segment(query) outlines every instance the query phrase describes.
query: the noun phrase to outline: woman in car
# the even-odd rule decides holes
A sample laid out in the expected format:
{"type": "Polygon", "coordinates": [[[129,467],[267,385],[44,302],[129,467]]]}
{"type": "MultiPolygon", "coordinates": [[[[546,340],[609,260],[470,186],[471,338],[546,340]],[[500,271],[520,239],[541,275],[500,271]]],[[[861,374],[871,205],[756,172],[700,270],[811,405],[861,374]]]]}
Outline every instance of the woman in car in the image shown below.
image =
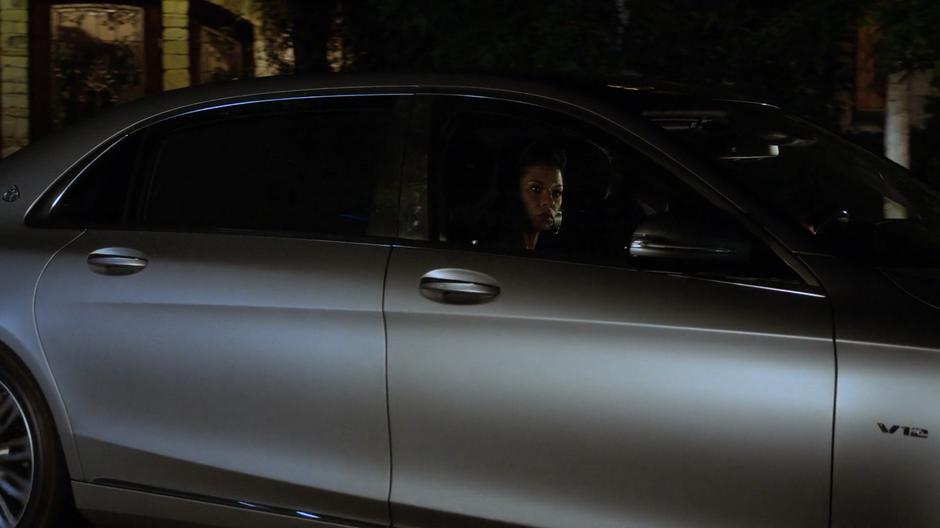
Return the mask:
{"type": "Polygon", "coordinates": [[[516,156],[506,178],[505,193],[507,197],[508,223],[504,241],[506,245],[534,251],[542,234],[557,233],[561,227],[563,192],[563,175],[566,161],[564,152],[542,143],[530,143],[516,156]]]}

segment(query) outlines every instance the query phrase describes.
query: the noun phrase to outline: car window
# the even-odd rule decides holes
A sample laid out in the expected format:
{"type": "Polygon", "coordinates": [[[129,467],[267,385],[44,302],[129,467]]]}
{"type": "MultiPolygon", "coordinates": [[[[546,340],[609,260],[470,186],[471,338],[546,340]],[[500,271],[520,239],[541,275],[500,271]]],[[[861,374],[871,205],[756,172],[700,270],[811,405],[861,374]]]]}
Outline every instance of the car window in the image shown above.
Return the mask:
{"type": "Polygon", "coordinates": [[[431,205],[436,214],[430,223],[431,239],[452,246],[523,255],[655,270],[730,275],[741,278],[797,280],[793,271],[727,213],[700,196],[672,172],[611,135],[569,117],[529,105],[495,100],[439,97],[432,116],[430,165],[431,205]],[[742,252],[738,259],[709,258],[695,252],[730,250],[742,252]],[[679,249],[671,253],[649,249],[665,244],[679,249]]]}
{"type": "Polygon", "coordinates": [[[883,265],[908,267],[935,266],[940,262],[940,192],[910,175],[904,169],[809,124],[775,110],[754,105],[714,102],[684,107],[676,105],[646,111],[643,116],[716,165],[720,172],[769,208],[778,212],[807,235],[814,238],[837,254],[866,258],[883,265]]]}
{"type": "MultiPolygon", "coordinates": [[[[61,190],[55,188],[52,199],[46,207],[49,211],[47,218],[37,224],[62,227],[114,227],[122,224],[128,211],[129,198],[128,194],[139,155],[141,151],[140,146],[143,134],[133,134],[120,139],[92,157],[92,161],[80,171],[77,177],[61,190]]],[[[67,179],[75,175],[66,175],[67,179]]]]}
{"type": "Polygon", "coordinates": [[[389,160],[396,156],[390,134],[396,98],[378,96],[261,102],[210,109],[168,121],[127,137],[88,167],[54,210],[59,222],[137,226],[157,229],[214,230],[245,230],[350,235],[373,234],[376,203],[375,189],[383,172],[397,170],[389,160]]]}

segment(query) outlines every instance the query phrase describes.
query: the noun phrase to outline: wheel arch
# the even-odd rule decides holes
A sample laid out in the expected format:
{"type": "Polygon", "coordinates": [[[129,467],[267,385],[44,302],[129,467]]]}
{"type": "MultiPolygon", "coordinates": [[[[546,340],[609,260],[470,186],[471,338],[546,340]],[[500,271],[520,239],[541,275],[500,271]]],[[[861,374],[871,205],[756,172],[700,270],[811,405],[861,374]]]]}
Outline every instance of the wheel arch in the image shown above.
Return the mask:
{"type": "Polygon", "coordinates": [[[51,371],[42,353],[37,339],[33,347],[19,339],[3,325],[0,323],[0,355],[15,362],[25,370],[39,389],[45,404],[52,416],[55,429],[55,436],[66,462],[68,474],[71,480],[84,480],[80,459],[74,442],[72,430],[65,404],[58,389],[51,371]]]}

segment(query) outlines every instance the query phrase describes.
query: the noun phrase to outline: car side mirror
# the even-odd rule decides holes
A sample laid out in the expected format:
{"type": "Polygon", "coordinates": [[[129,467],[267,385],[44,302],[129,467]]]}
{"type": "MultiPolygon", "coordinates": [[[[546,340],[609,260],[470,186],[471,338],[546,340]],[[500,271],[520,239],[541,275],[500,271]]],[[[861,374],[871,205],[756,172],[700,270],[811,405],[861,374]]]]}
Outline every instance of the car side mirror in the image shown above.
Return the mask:
{"type": "Polygon", "coordinates": [[[751,253],[751,246],[748,235],[736,225],[720,220],[682,217],[671,213],[663,213],[647,217],[635,231],[627,249],[631,257],[641,259],[663,259],[693,261],[736,263],[749,260],[751,253]]]}
{"type": "Polygon", "coordinates": [[[767,145],[763,144],[753,145],[742,144],[740,145],[732,145],[724,152],[720,154],[719,159],[724,160],[736,161],[745,160],[758,160],[775,158],[779,156],[780,150],[778,145],[767,145]]]}

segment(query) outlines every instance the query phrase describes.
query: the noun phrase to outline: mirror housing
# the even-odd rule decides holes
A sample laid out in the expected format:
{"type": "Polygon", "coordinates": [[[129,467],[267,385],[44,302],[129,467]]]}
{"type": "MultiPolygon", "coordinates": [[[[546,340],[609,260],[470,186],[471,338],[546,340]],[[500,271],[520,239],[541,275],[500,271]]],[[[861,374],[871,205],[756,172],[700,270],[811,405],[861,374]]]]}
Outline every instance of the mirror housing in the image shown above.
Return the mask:
{"type": "Polygon", "coordinates": [[[740,145],[731,145],[728,150],[720,155],[719,159],[732,161],[770,159],[778,157],[780,153],[779,145],[770,145],[762,144],[752,145],[742,144],[740,145]]]}
{"type": "Polygon", "coordinates": [[[722,221],[685,218],[669,213],[663,213],[647,217],[634,232],[630,245],[626,249],[631,257],[642,259],[662,259],[707,262],[741,263],[749,260],[751,255],[751,246],[748,235],[735,225],[722,221]]]}

